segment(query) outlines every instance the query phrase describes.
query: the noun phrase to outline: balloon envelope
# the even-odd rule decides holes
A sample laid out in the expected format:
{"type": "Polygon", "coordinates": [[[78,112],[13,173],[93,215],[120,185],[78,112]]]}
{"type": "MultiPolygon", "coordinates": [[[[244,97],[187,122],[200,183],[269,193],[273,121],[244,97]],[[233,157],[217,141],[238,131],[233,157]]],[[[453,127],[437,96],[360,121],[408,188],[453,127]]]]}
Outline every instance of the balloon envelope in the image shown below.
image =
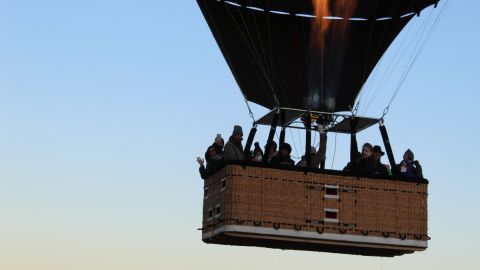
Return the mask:
{"type": "Polygon", "coordinates": [[[314,26],[316,22],[314,7],[311,0],[233,0],[229,1],[217,0],[197,0],[207,22],[240,88],[247,100],[268,108],[285,107],[299,109],[312,109],[338,112],[351,110],[360,90],[381,57],[411,18],[430,5],[436,4],[439,0],[359,0],[348,18],[342,16],[335,9],[334,0],[325,0],[332,3],[327,17],[322,17],[321,20],[328,20],[329,28],[322,37],[315,36],[314,26]]]}

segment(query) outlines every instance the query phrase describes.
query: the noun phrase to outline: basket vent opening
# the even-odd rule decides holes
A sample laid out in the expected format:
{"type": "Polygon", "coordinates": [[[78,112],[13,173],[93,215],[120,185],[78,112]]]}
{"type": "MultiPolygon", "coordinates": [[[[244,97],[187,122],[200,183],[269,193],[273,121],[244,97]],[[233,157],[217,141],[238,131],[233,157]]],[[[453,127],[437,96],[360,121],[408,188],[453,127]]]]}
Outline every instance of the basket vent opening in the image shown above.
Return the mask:
{"type": "Polygon", "coordinates": [[[337,219],[337,216],[338,212],[330,210],[326,210],[325,213],[325,217],[328,219],[337,219]]]}
{"type": "Polygon", "coordinates": [[[338,188],[334,187],[326,187],[326,194],[329,195],[338,195],[338,188]]]}

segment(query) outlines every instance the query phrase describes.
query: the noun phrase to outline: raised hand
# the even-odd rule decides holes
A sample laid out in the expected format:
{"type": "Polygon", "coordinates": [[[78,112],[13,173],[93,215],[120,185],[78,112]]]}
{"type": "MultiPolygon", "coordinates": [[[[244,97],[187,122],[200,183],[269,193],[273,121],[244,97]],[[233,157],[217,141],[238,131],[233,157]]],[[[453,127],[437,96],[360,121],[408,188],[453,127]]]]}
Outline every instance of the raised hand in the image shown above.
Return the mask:
{"type": "Polygon", "coordinates": [[[196,158],[198,159],[196,159],[198,163],[200,166],[204,166],[204,161],[205,163],[204,159],[203,159],[199,157],[196,158]]]}

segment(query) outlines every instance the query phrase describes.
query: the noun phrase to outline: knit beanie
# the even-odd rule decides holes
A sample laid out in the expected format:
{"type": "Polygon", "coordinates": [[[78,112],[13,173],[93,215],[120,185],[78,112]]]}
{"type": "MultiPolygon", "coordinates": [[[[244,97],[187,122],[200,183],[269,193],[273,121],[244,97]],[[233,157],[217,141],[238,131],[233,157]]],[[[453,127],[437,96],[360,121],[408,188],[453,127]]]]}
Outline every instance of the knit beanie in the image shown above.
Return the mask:
{"type": "Polygon", "coordinates": [[[232,136],[238,135],[240,135],[238,134],[243,135],[242,127],[237,125],[235,125],[232,133],[232,136]]]}

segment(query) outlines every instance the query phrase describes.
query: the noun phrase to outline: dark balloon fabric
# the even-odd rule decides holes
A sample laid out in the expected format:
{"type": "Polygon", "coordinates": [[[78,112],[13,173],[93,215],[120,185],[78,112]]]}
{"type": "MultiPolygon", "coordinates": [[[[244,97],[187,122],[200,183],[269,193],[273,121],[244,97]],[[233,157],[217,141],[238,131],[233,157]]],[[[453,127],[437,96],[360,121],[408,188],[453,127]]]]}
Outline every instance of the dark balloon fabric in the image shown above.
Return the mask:
{"type": "MultiPolygon", "coordinates": [[[[315,21],[311,0],[233,0],[229,1],[217,0],[197,0],[207,22],[239,86],[247,100],[271,109],[279,106],[300,109],[308,108],[325,110],[325,105],[329,111],[348,111],[352,109],[356,98],[362,87],[377,63],[387,49],[411,18],[427,7],[438,2],[437,0],[359,0],[354,13],[347,19],[330,19],[330,29],[320,41],[314,40],[312,26],[315,21]],[[321,43],[321,50],[315,47],[315,42],[321,43]],[[334,106],[326,105],[328,100],[333,100],[334,106]],[[336,29],[348,29],[340,34],[336,29]]],[[[330,10],[331,16],[335,16],[335,10],[330,10]]]]}

